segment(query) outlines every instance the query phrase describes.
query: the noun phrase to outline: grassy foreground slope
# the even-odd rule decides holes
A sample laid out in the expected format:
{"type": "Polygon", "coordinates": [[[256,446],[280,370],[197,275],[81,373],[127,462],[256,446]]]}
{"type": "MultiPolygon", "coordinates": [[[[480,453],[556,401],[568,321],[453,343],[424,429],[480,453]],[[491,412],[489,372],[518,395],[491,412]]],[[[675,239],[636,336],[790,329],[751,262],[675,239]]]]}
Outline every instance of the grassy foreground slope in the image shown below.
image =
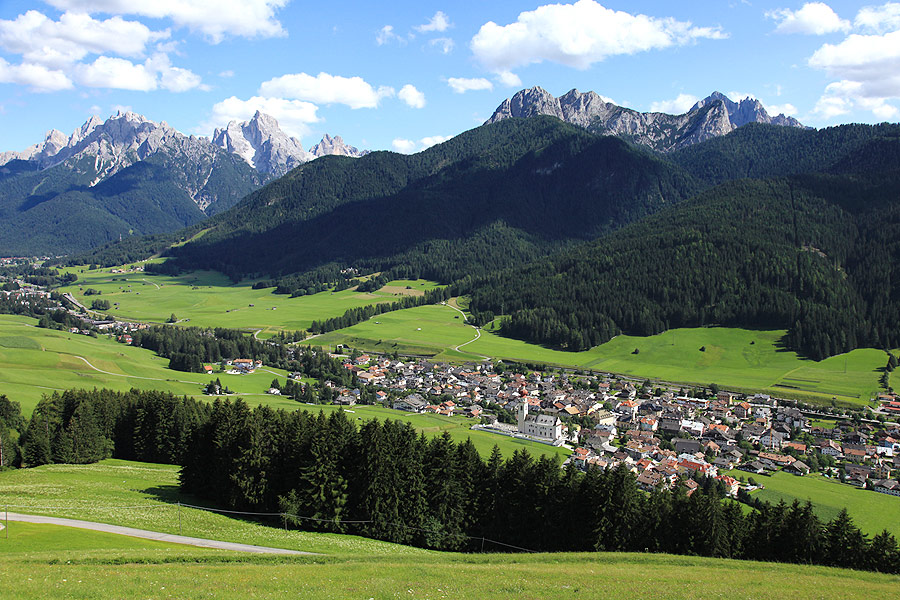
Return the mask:
{"type": "MultiPolygon", "coordinates": [[[[615,598],[893,598],[900,581],[900,577],[827,568],[663,555],[609,553],[503,554],[470,555],[432,552],[350,536],[286,531],[189,508],[180,508],[184,534],[322,552],[324,556],[300,557],[271,557],[165,545],[64,528],[10,522],[9,540],[0,531],[0,561],[2,565],[4,597],[27,598],[135,597],[304,598],[615,598]]],[[[59,465],[0,473],[0,495],[20,512],[68,516],[177,533],[177,508],[163,502],[189,501],[177,491],[174,467],[110,460],[94,465],[59,465]]]]}
{"type": "Polygon", "coordinates": [[[674,329],[649,337],[621,335],[606,343],[583,352],[564,352],[497,335],[488,327],[480,332],[465,324],[460,313],[449,306],[435,304],[380,315],[362,323],[314,338],[305,343],[327,346],[342,342],[369,351],[423,353],[449,360],[480,360],[486,356],[511,360],[592,369],[662,380],[707,385],[714,382],[728,389],[761,391],[823,403],[834,397],[839,403],[864,405],[879,389],[880,368],[885,364],[885,352],[873,349],[859,349],[818,362],[806,359],[781,347],[784,330],[753,330],[721,327],[674,329]]]}

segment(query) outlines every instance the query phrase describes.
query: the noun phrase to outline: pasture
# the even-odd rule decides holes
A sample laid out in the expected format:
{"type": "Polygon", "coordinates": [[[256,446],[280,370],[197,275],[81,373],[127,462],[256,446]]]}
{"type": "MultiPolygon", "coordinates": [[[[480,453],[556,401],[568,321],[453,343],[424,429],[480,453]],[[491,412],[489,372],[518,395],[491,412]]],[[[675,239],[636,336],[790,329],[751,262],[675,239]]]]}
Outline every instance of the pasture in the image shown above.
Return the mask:
{"type": "Polygon", "coordinates": [[[760,475],[750,475],[744,471],[735,470],[727,473],[734,477],[752,477],[766,488],[750,493],[753,497],[775,504],[782,500],[787,504],[791,504],[795,499],[803,503],[808,499],[813,503],[815,513],[822,521],[829,521],[838,515],[842,508],[846,508],[855,523],[863,532],[873,536],[886,529],[895,536],[900,537],[900,498],[867,490],[859,489],[816,474],[800,477],[778,471],[768,476],[760,475]]]}
{"type": "Polygon", "coordinates": [[[450,306],[432,305],[384,314],[354,326],[322,335],[305,343],[327,346],[342,343],[370,352],[423,354],[454,362],[481,360],[485,357],[611,372],[642,378],[701,385],[716,383],[726,389],[737,391],[764,391],[775,395],[826,404],[834,398],[838,404],[865,405],[879,390],[880,369],[885,363],[885,352],[874,349],[859,349],[818,362],[806,359],[781,347],[784,330],[756,330],[716,327],[672,330],[648,337],[621,335],[606,343],[583,352],[565,352],[499,336],[488,326],[479,333],[464,323],[461,315],[450,306]]]}
{"type": "Polygon", "coordinates": [[[421,294],[437,285],[426,280],[389,282],[387,291],[372,293],[359,293],[348,289],[338,292],[327,291],[294,298],[273,293],[274,288],[252,289],[252,282],[233,283],[221,273],[203,271],[174,276],[153,275],[141,272],[112,273],[110,268],[90,270],[86,267],[72,267],[63,270],[74,272],[80,278],[76,283],[59,289],[61,293],[70,293],[88,308],[94,299],[108,300],[112,306],[107,313],[119,320],[158,323],[165,323],[173,313],[182,325],[258,330],[263,337],[280,330],[305,330],[313,321],[340,316],[348,309],[377,303],[394,301],[400,296],[421,294]],[[84,295],[88,289],[99,291],[100,295],[84,295]]]}
{"type": "Polygon", "coordinates": [[[251,404],[265,403],[287,408],[297,407],[294,401],[264,394],[275,375],[283,379],[286,373],[282,370],[265,367],[252,374],[242,375],[184,373],[168,369],[168,362],[151,351],[122,344],[105,336],[93,337],[36,327],[37,319],[0,314],[0,393],[21,404],[23,414],[29,416],[42,395],[67,389],[105,388],[122,391],[134,388],[147,390],[153,389],[202,398],[202,388],[211,378],[219,377],[223,384],[242,396],[251,404]]]}

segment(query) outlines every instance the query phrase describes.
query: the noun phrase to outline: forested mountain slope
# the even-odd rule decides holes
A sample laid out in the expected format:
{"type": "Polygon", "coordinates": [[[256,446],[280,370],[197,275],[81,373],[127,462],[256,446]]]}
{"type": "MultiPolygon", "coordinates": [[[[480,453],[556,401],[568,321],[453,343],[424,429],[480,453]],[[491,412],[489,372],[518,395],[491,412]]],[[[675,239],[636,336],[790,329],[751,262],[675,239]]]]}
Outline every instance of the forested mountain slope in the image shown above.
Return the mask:
{"type": "Polygon", "coordinates": [[[300,167],[283,178],[255,192],[234,209],[209,221],[210,231],[197,240],[171,251],[180,269],[214,268],[238,277],[253,274],[279,277],[329,264],[381,270],[401,265],[417,274],[450,281],[469,273],[517,264],[543,254],[565,241],[591,239],[688,197],[700,189],[681,169],[613,137],[596,137],[548,116],[524,120],[508,120],[476,129],[412,157],[379,151],[357,159],[326,157],[300,167]]]}
{"type": "Polygon", "coordinates": [[[501,325],[505,335],[576,350],[602,343],[620,332],[647,336],[670,328],[713,324],[790,329],[786,344],[818,359],[861,346],[896,347],[900,342],[900,204],[896,177],[853,175],[807,175],[765,180],[742,180],[726,183],[596,241],[532,264],[464,283],[459,289],[472,295],[472,311],[511,315],[501,325]]]}

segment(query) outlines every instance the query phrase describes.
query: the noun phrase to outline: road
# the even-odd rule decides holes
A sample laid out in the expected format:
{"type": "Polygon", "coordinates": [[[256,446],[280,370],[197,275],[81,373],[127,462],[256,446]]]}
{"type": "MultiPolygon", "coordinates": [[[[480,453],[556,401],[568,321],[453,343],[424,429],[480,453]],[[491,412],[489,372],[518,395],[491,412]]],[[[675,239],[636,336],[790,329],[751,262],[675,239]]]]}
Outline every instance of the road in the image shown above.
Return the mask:
{"type": "MultiPolygon", "coordinates": [[[[448,303],[444,303],[444,305],[458,312],[462,315],[464,322],[474,329],[476,332],[476,336],[472,339],[464,343],[458,345],[453,349],[459,352],[461,348],[478,340],[481,336],[481,329],[468,323],[466,314],[458,308],[448,303]]],[[[469,353],[488,361],[490,357],[480,355],[473,353],[469,353]]]]}
{"type": "Polygon", "coordinates": [[[22,514],[9,512],[7,517],[9,521],[56,525],[91,530],[164,542],[248,553],[261,553],[291,555],[311,555],[315,553],[229,542],[164,533],[94,522],[63,518],[22,514]]]}

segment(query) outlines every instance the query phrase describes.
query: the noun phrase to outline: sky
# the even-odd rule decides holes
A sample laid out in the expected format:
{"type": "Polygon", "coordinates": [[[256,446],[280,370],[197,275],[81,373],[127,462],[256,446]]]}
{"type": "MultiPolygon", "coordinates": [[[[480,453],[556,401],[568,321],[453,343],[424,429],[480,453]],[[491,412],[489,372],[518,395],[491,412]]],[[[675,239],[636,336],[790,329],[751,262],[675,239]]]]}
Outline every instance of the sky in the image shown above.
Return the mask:
{"type": "Polygon", "coordinates": [[[554,4],[533,0],[457,1],[251,0],[0,0],[0,150],[21,150],[42,140],[50,128],[70,134],[93,114],[105,118],[127,109],[187,133],[208,136],[231,120],[247,120],[258,110],[270,114],[308,149],[328,132],[359,148],[415,152],[482,124],[500,103],[522,88],[540,86],[557,96],[571,90],[594,91],[617,104],[643,111],[684,112],[697,100],[717,90],[735,99],[754,96],[773,114],[785,113],[812,127],[900,120],[900,2],[707,0],[685,2],[589,0],[554,4]]]}

